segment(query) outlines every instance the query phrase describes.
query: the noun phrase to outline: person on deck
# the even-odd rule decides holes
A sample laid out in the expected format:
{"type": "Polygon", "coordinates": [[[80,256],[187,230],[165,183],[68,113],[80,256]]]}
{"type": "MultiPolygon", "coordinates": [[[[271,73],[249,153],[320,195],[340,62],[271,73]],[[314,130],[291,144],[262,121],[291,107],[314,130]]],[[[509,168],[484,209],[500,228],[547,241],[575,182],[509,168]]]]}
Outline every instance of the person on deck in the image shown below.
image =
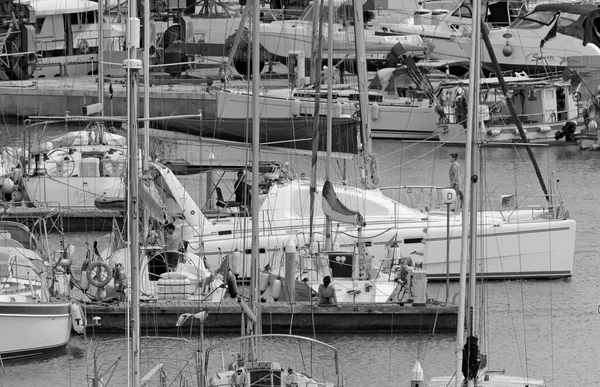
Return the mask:
{"type": "Polygon", "coordinates": [[[172,223],[170,223],[165,226],[166,237],[165,235],[166,247],[167,263],[169,271],[174,270],[178,263],[180,259],[181,253],[184,249],[183,243],[180,237],[175,234],[175,225],[172,223]]]}
{"type": "Polygon", "coordinates": [[[458,153],[452,153],[449,157],[451,164],[449,171],[449,176],[450,184],[451,188],[455,190],[457,198],[456,203],[454,207],[454,211],[458,211],[462,208],[463,202],[463,194],[461,190],[462,181],[463,177],[463,171],[461,165],[457,161],[458,157],[458,153]]]}
{"type": "Polygon", "coordinates": [[[284,379],[286,387],[293,387],[298,386],[297,379],[297,378],[291,367],[289,369],[288,367],[288,372],[285,376],[285,379],[284,379]]]}
{"type": "Polygon", "coordinates": [[[237,174],[237,179],[235,183],[234,182],[235,201],[246,207],[247,212],[251,212],[251,186],[245,182],[245,172],[240,170],[237,174]]]}
{"type": "Polygon", "coordinates": [[[339,307],[336,296],[334,286],[329,286],[331,283],[331,277],[326,275],[323,279],[323,284],[319,285],[317,299],[317,305],[335,305],[339,307]]]}

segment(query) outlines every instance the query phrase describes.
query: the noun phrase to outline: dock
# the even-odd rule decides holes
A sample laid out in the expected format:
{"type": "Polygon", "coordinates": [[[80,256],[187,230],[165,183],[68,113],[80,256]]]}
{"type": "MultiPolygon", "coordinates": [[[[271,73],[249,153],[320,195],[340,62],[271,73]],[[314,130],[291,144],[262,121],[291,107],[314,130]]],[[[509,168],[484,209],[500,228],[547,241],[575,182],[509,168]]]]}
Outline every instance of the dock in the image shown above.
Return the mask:
{"type": "MultiPolygon", "coordinates": [[[[428,304],[417,306],[411,304],[385,303],[342,303],[339,308],[332,306],[316,306],[308,302],[265,302],[261,303],[263,331],[275,333],[290,332],[311,332],[315,330],[319,332],[361,332],[426,333],[455,332],[457,324],[458,307],[428,304]]],[[[241,328],[241,308],[238,302],[230,298],[221,302],[206,302],[186,300],[162,300],[150,302],[142,302],[140,306],[140,324],[142,332],[175,332],[179,330],[190,332],[190,326],[199,333],[200,323],[196,320],[190,318],[180,327],[175,326],[180,315],[186,313],[194,314],[203,311],[208,312],[208,317],[204,324],[204,332],[209,333],[238,333],[241,328]]],[[[93,324],[94,318],[100,317],[98,325],[87,326],[97,332],[122,332],[127,330],[127,304],[122,302],[107,304],[82,304],[88,324],[93,324]]]]}

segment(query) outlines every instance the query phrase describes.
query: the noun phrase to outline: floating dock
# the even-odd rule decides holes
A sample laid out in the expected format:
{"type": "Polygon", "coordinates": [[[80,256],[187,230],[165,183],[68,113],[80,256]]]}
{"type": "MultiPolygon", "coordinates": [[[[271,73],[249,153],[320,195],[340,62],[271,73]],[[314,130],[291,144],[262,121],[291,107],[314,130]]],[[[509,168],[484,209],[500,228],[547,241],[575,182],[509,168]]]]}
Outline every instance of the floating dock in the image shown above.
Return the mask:
{"type": "MultiPolygon", "coordinates": [[[[264,332],[311,332],[315,330],[319,332],[368,332],[421,333],[452,332],[456,330],[458,308],[454,306],[431,305],[415,306],[411,304],[385,303],[342,303],[339,308],[334,306],[315,306],[308,301],[290,304],[289,302],[262,302],[262,320],[264,332]]],[[[238,333],[241,328],[241,306],[237,301],[229,299],[221,302],[206,302],[182,300],[164,300],[149,302],[142,302],[140,306],[140,324],[142,332],[175,332],[179,330],[189,332],[191,324],[199,333],[200,323],[190,317],[181,327],[175,327],[180,315],[187,313],[193,314],[203,311],[208,312],[208,317],[204,324],[204,330],[208,333],[238,333]]],[[[97,332],[123,332],[128,326],[127,303],[118,302],[110,304],[82,304],[88,324],[93,324],[94,318],[99,317],[98,325],[87,326],[97,332]]]]}

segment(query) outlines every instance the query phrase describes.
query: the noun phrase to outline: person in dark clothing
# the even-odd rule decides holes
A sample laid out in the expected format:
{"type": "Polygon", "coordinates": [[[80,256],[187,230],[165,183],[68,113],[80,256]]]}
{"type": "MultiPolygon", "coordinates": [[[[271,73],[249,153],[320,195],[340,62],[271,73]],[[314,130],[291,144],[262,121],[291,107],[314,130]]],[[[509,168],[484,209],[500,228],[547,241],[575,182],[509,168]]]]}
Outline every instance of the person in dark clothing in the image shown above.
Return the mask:
{"type": "Polygon", "coordinates": [[[478,338],[474,336],[468,336],[465,345],[463,348],[462,367],[462,372],[465,380],[471,379],[476,380],[478,371],[480,367],[481,362],[478,344],[478,338]]]}
{"type": "Polygon", "coordinates": [[[245,182],[245,175],[244,171],[238,171],[237,175],[237,179],[235,183],[234,182],[235,201],[246,207],[246,209],[249,213],[251,210],[251,186],[245,182]]]}

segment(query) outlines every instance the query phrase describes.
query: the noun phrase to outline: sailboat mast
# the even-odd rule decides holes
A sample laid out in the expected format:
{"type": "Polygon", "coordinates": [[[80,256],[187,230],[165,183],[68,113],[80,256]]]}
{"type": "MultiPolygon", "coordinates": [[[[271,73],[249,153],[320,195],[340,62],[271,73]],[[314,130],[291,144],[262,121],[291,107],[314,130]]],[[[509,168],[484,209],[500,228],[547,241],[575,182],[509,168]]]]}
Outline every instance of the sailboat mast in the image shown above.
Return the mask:
{"type": "MultiPolygon", "coordinates": [[[[477,11],[476,28],[473,30],[472,37],[473,46],[477,46],[472,57],[475,64],[474,69],[474,73],[470,74],[475,85],[472,104],[470,109],[473,114],[467,118],[471,119],[470,140],[471,141],[469,167],[470,173],[465,175],[465,185],[471,185],[469,202],[465,201],[464,205],[468,206],[470,214],[469,231],[471,236],[477,236],[477,178],[473,179],[470,177],[478,175],[478,142],[483,134],[480,130],[480,117],[479,113],[480,97],[480,87],[481,65],[482,61],[481,52],[482,47],[481,32],[482,16],[481,2],[477,1],[477,11]]],[[[477,238],[473,237],[469,239],[469,287],[467,301],[467,309],[468,313],[467,326],[467,332],[469,336],[474,335],[476,281],[477,263],[476,254],[477,238]]]]}
{"type": "MultiPolygon", "coordinates": [[[[317,177],[318,149],[320,141],[319,131],[320,121],[320,102],[321,82],[320,71],[315,70],[314,82],[315,92],[315,101],[312,137],[311,171],[310,188],[310,206],[309,229],[309,237],[311,249],[314,241],[313,231],[314,227],[315,197],[316,193],[317,177]]],[[[318,30],[318,38],[314,41],[313,54],[315,54],[311,61],[316,61],[315,66],[319,67],[322,62],[322,40],[323,18],[319,18],[316,25],[313,25],[313,31],[318,30]]],[[[321,3],[317,0],[313,5],[315,10],[319,8],[321,3]]],[[[309,252],[316,253],[314,250],[309,252]]]]}
{"type": "Polygon", "coordinates": [[[104,28],[103,24],[104,0],[98,0],[98,55],[98,81],[99,101],[98,101],[101,105],[103,112],[104,110],[104,68],[103,70],[104,55],[103,51],[104,45],[104,28]]]}
{"type": "Polygon", "coordinates": [[[131,385],[136,387],[141,385],[140,338],[140,332],[139,309],[140,305],[139,270],[139,262],[138,197],[139,186],[138,161],[138,92],[139,70],[143,65],[137,57],[137,51],[140,39],[140,24],[137,15],[137,1],[130,1],[127,29],[128,58],[124,63],[128,77],[128,120],[129,134],[128,143],[129,165],[129,193],[127,198],[128,218],[128,238],[130,245],[131,284],[131,307],[130,314],[132,343],[130,356],[131,366],[131,385]]]}
{"type": "MultiPolygon", "coordinates": [[[[251,265],[252,270],[251,275],[251,296],[250,301],[256,315],[256,320],[253,333],[256,335],[262,335],[262,322],[260,306],[260,291],[258,282],[260,274],[258,265],[259,259],[259,208],[260,204],[259,195],[259,163],[260,141],[260,107],[259,103],[260,83],[260,70],[259,63],[260,59],[259,40],[259,0],[252,0],[252,93],[254,97],[252,103],[252,198],[254,198],[251,209],[252,215],[252,235],[251,256],[252,260],[251,265]]],[[[258,338],[254,350],[262,354],[262,344],[258,338]]]]}
{"type": "Polygon", "coordinates": [[[372,154],[371,133],[369,123],[369,103],[367,85],[366,50],[364,35],[364,26],[363,5],[361,0],[353,0],[354,18],[354,29],[356,52],[356,67],[359,94],[360,114],[360,120],[362,141],[363,171],[364,175],[363,177],[364,185],[368,188],[374,188],[373,175],[373,171],[371,168],[372,154]]]}
{"type": "MultiPolygon", "coordinates": [[[[470,213],[469,208],[463,208],[462,212],[461,243],[460,278],[458,320],[457,320],[456,357],[456,369],[455,386],[459,387],[461,384],[459,376],[462,374],[462,351],[465,340],[464,336],[465,330],[466,302],[465,300],[467,292],[466,286],[467,268],[467,261],[469,250],[469,236],[470,213]]],[[[479,98],[478,94],[479,87],[480,61],[473,60],[469,70],[469,83],[467,133],[465,153],[465,180],[470,180],[464,183],[463,202],[463,206],[471,202],[471,191],[472,187],[470,179],[472,172],[472,145],[474,132],[477,127],[479,98]]],[[[471,58],[477,59],[479,52],[479,34],[474,33],[479,29],[481,6],[478,0],[472,1],[472,37],[471,58]]]]}
{"type": "MultiPolygon", "coordinates": [[[[326,143],[326,180],[331,179],[331,163],[332,141],[332,135],[333,93],[333,50],[332,35],[333,37],[334,7],[331,1],[328,5],[328,33],[327,44],[328,62],[327,77],[328,81],[327,96],[327,120],[326,143]]],[[[325,250],[328,251],[332,249],[331,236],[331,219],[326,215],[325,230],[325,250]]]]}

